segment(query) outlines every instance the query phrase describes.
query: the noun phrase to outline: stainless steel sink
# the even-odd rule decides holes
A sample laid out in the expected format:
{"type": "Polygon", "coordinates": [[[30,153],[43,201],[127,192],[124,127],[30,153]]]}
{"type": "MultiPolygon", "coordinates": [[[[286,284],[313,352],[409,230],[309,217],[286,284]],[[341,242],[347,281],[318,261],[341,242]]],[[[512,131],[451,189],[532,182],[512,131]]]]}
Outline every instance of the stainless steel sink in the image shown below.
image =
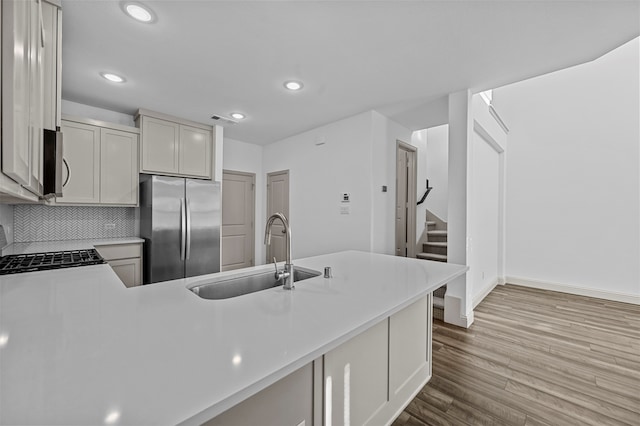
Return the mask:
{"type": "MultiPolygon", "coordinates": [[[[282,281],[276,279],[273,271],[268,271],[249,275],[225,279],[218,281],[201,284],[188,289],[203,299],[224,299],[231,298],[283,285],[282,281]]],[[[294,269],[294,282],[298,282],[307,279],[322,275],[321,272],[295,266],[294,269]]]]}

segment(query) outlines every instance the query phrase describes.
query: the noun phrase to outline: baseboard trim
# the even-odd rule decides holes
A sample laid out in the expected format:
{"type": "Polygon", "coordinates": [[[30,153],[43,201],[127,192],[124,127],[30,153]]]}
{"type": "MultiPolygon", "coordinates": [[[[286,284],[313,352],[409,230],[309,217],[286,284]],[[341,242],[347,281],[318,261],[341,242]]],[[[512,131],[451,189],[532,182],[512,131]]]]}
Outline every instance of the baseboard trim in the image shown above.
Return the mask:
{"type": "Polygon", "coordinates": [[[445,294],[444,322],[450,324],[465,328],[469,328],[474,320],[474,311],[472,310],[465,315],[461,315],[460,312],[462,311],[461,306],[461,299],[457,297],[451,296],[445,294]]]}
{"type": "Polygon", "coordinates": [[[495,280],[488,285],[478,294],[473,298],[473,309],[475,309],[482,300],[499,284],[501,284],[500,279],[496,278],[495,280]]]}
{"type": "Polygon", "coordinates": [[[640,295],[629,294],[616,292],[605,291],[582,287],[558,283],[549,282],[519,277],[506,277],[506,283],[521,286],[554,291],[578,295],[614,301],[633,304],[640,305],[640,295]]]}

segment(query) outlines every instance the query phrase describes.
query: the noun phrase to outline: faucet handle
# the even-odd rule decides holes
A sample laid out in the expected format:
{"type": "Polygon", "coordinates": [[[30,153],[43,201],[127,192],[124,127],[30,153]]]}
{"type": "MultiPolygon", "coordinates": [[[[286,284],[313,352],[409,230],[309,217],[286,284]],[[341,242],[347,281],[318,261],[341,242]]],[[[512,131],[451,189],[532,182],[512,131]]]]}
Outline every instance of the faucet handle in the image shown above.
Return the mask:
{"type": "Polygon", "coordinates": [[[276,278],[280,279],[278,278],[279,274],[279,270],[278,272],[276,257],[274,255],[273,260],[273,262],[275,270],[276,278]]]}

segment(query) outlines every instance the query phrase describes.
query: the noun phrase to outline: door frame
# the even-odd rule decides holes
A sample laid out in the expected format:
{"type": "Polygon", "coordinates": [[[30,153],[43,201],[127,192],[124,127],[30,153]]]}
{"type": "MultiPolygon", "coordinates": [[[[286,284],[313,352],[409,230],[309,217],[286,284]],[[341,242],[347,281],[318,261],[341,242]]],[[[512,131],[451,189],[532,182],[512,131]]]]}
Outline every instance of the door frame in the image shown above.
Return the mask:
{"type": "MultiPolygon", "coordinates": [[[[233,174],[241,176],[252,177],[252,203],[251,208],[252,216],[252,220],[251,244],[253,251],[252,253],[251,266],[255,266],[257,249],[256,244],[256,204],[256,173],[238,171],[234,170],[223,169],[222,176],[221,196],[221,201],[224,193],[224,174],[233,174]]],[[[222,258],[222,228],[223,224],[222,219],[222,209],[221,212],[220,240],[221,244],[221,260],[222,258]]],[[[221,271],[222,269],[222,260],[221,262],[221,271]]]]}
{"type": "MultiPolygon", "coordinates": [[[[265,225],[268,218],[268,213],[271,209],[270,208],[271,198],[270,200],[269,181],[270,177],[282,174],[286,174],[287,176],[287,219],[291,225],[290,208],[289,198],[290,190],[290,173],[289,169],[285,169],[287,170],[282,170],[270,172],[266,174],[266,178],[265,182],[266,188],[266,204],[265,225]]],[[[274,262],[270,257],[270,250],[267,245],[265,248],[265,259],[267,264],[274,262]]]]}
{"type": "MultiPolygon", "coordinates": [[[[394,211],[394,220],[395,218],[395,208],[397,208],[399,200],[398,183],[398,160],[399,156],[409,154],[408,160],[410,164],[408,162],[409,175],[407,179],[407,208],[405,222],[406,220],[407,237],[406,246],[406,257],[416,258],[416,242],[415,237],[416,233],[417,193],[417,147],[400,140],[396,140],[396,193],[394,211]]],[[[397,244],[398,236],[396,219],[394,223],[395,234],[394,245],[397,244]]]]}

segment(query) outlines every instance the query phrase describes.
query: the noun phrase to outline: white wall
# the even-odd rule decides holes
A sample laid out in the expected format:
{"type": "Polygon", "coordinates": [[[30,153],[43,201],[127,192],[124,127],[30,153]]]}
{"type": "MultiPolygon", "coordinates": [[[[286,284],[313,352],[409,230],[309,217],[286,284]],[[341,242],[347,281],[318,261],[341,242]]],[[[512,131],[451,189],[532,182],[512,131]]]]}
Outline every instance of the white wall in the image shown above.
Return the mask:
{"type": "Polygon", "coordinates": [[[262,146],[251,144],[228,138],[224,138],[223,161],[223,166],[224,170],[228,170],[255,173],[256,177],[255,198],[256,211],[255,230],[255,265],[265,264],[265,247],[263,243],[266,204],[265,195],[266,188],[265,175],[262,169],[262,160],[263,150],[262,146]]]}
{"type": "Polygon", "coordinates": [[[474,300],[484,292],[488,292],[498,281],[499,276],[498,265],[499,234],[500,224],[499,215],[500,207],[500,154],[484,138],[474,131],[472,143],[473,147],[471,193],[472,202],[470,212],[470,233],[472,249],[468,260],[470,269],[467,275],[468,283],[471,287],[471,295],[474,300]]]}
{"type": "Polygon", "coordinates": [[[441,219],[446,222],[448,215],[448,144],[448,124],[430,128],[426,130],[427,136],[426,175],[433,189],[425,202],[426,208],[441,219]]]}
{"type": "Polygon", "coordinates": [[[63,114],[71,115],[79,117],[88,118],[134,127],[135,126],[134,117],[130,115],[95,107],[70,101],[63,99],[61,105],[63,114]]]}
{"type": "Polygon", "coordinates": [[[473,308],[504,276],[504,184],[507,134],[490,113],[488,107],[478,95],[471,95],[469,91],[462,91],[450,95],[449,104],[450,113],[448,154],[449,160],[448,181],[449,185],[448,216],[448,262],[470,266],[469,273],[448,284],[445,300],[445,322],[467,327],[473,322],[473,308]]]}
{"type": "Polygon", "coordinates": [[[370,111],[311,130],[264,147],[263,156],[263,173],[289,169],[290,173],[290,211],[292,230],[292,249],[295,258],[351,249],[393,254],[394,234],[393,206],[395,202],[395,148],[397,139],[410,141],[412,132],[374,111],[370,111]],[[351,193],[350,215],[340,214],[341,200],[340,195],[344,192],[351,193]],[[383,194],[381,186],[387,184],[388,192],[383,194]]]}
{"type": "Polygon", "coordinates": [[[640,139],[639,106],[639,40],[635,39],[616,50],[592,62],[494,90],[494,102],[503,112],[511,129],[507,181],[507,274],[510,281],[537,285],[554,284],[577,293],[611,297],[629,295],[640,301],[640,176],[639,143],[640,139]]]}
{"type": "Polygon", "coordinates": [[[268,173],[281,170],[289,170],[290,188],[290,219],[292,231],[292,255],[297,258],[349,249],[370,250],[371,204],[371,165],[370,155],[371,133],[371,111],[352,117],[320,127],[266,146],[263,152],[263,173],[268,173]],[[349,192],[351,196],[349,216],[340,214],[340,196],[341,192],[349,192]]]}
{"type": "MultiPolygon", "coordinates": [[[[372,111],[371,160],[371,175],[372,201],[371,212],[372,216],[371,227],[371,251],[386,254],[395,254],[395,211],[396,189],[396,160],[397,140],[412,145],[412,132],[394,121],[376,111],[372,111]],[[383,193],[381,187],[387,185],[388,191],[383,193]]],[[[417,217],[416,224],[416,235],[422,222],[417,217]]]]}

